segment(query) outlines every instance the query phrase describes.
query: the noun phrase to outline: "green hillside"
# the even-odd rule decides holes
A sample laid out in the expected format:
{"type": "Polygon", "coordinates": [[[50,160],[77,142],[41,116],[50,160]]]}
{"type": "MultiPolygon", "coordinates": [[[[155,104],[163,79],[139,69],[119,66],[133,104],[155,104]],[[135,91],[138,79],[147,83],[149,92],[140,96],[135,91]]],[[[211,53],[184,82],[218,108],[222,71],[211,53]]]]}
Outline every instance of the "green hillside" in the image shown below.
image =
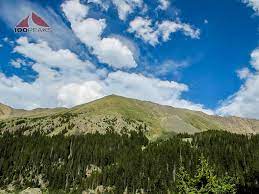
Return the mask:
{"type": "Polygon", "coordinates": [[[119,133],[126,131],[135,131],[142,130],[151,139],[169,137],[178,133],[186,133],[193,134],[197,132],[211,130],[223,130],[235,133],[246,134],[250,133],[254,134],[259,132],[259,121],[233,117],[228,118],[216,116],[212,116],[199,112],[165,106],[149,102],[112,95],[95,101],[68,109],[63,108],[49,109],[37,109],[29,111],[13,109],[4,105],[0,105],[0,131],[21,131],[25,134],[29,134],[35,131],[40,131],[45,134],[54,135],[61,133],[66,135],[77,134],[93,133],[97,132],[104,133],[108,130],[115,131],[119,133]]]}

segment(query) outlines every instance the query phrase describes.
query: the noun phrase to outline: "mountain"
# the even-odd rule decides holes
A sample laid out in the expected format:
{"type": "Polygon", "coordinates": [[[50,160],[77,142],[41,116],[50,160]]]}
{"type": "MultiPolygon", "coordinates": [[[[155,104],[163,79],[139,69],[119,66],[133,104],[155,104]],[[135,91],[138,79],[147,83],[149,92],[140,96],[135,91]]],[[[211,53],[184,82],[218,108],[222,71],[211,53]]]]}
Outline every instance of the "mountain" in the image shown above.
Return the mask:
{"type": "Polygon", "coordinates": [[[65,108],[52,108],[54,109],[48,108],[39,108],[31,110],[17,109],[15,109],[9,106],[5,105],[1,103],[0,104],[0,119],[8,119],[12,118],[29,117],[40,117],[46,115],[62,112],[63,111],[68,109],[65,108]]]}
{"type": "Polygon", "coordinates": [[[6,105],[0,103],[0,118],[5,118],[10,116],[12,112],[13,109],[10,107],[6,105]]]}
{"type": "Polygon", "coordinates": [[[63,108],[47,109],[35,109],[30,111],[18,109],[14,109],[0,103],[0,131],[21,131],[25,134],[29,134],[35,131],[40,131],[49,135],[55,135],[60,133],[68,135],[73,134],[79,134],[99,132],[104,133],[108,130],[114,130],[119,133],[123,131],[143,130],[150,139],[154,139],[166,137],[179,133],[187,133],[192,134],[198,132],[210,130],[223,130],[240,134],[254,134],[259,133],[259,121],[257,120],[234,117],[227,117],[213,116],[200,112],[160,105],[150,102],[127,98],[119,96],[111,95],[95,101],[68,109],[63,108]]]}

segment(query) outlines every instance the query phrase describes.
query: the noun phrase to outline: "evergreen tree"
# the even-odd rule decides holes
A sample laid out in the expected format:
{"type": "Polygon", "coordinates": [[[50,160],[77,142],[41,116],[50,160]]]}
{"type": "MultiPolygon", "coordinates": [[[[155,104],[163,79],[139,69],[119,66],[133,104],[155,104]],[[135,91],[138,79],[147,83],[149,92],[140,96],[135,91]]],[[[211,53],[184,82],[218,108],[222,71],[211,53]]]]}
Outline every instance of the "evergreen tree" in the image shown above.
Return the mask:
{"type": "Polygon", "coordinates": [[[197,171],[194,176],[192,176],[187,172],[183,166],[180,167],[179,172],[177,175],[177,190],[179,193],[186,194],[205,194],[209,193],[222,194],[226,193],[228,194],[232,193],[236,193],[235,183],[234,179],[228,176],[227,175],[223,177],[219,177],[214,174],[214,170],[209,166],[209,164],[206,159],[202,156],[200,160],[200,164],[198,166],[197,171]]]}

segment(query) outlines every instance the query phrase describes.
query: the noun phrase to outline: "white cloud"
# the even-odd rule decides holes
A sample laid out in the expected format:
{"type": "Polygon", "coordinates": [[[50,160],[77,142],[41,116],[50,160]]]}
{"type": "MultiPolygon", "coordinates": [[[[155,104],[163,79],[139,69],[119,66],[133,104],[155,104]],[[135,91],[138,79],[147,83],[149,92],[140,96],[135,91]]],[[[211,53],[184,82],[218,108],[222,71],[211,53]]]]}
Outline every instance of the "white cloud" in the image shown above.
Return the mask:
{"type": "Polygon", "coordinates": [[[242,1],[248,5],[246,6],[252,7],[253,10],[258,14],[259,14],[259,0],[244,0],[242,1]]]}
{"type": "Polygon", "coordinates": [[[251,54],[251,61],[250,61],[252,66],[255,70],[259,71],[259,48],[255,49],[251,54]]]}
{"type": "Polygon", "coordinates": [[[89,102],[100,98],[104,96],[102,85],[95,81],[87,81],[89,82],[77,83],[72,83],[64,86],[59,90],[57,98],[62,105],[68,107],[85,103],[85,102],[89,102]],[[70,95],[73,94],[75,95],[70,95]]]}
{"type": "Polygon", "coordinates": [[[125,20],[127,16],[132,10],[131,6],[129,6],[131,5],[126,2],[128,1],[122,0],[112,0],[112,1],[117,8],[119,17],[121,20],[125,20]]]}
{"type": "Polygon", "coordinates": [[[133,55],[135,59],[135,60],[139,59],[140,53],[139,46],[138,48],[137,44],[130,39],[126,37],[120,35],[114,34],[112,34],[108,37],[110,38],[114,38],[120,40],[121,44],[122,42],[124,46],[125,44],[133,54],[133,55]]]}
{"type": "Polygon", "coordinates": [[[82,4],[81,4],[79,0],[72,0],[70,1],[66,1],[61,5],[65,13],[69,13],[70,14],[66,14],[66,18],[67,17],[69,21],[77,22],[79,19],[79,21],[85,17],[87,15],[88,11],[88,7],[82,4]]]}
{"type": "Polygon", "coordinates": [[[154,46],[160,42],[161,41],[165,42],[169,40],[172,33],[179,31],[183,32],[184,35],[193,38],[199,38],[200,33],[200,29],[195,29],[191,26],[188,24],[182,23],[178,21],[178,22],[166,20],[159,23],[157,21],[154,25],[152,20],[148,18],[144,18],[137,16],[134,20],[130,22],[130,26],[128,30],[131,33],[135,33],[135,36],[142,39],[143,41],[148,43],[154,46]]]}
{"type": "Polygon", "coordinates": [[[88,46],[95,48],[99,43],[101,40],[101,35],[103,31],[106,27],[106,23],[104,19],[99,19],[99,20],[91,18],[89,18],[84,20],[83,20],[79,23],[72,23],[72,28],[76,35],[82,42],[88,46]]]}
{"type": "Polygon", "coordinates": [[[159,4],[160,4],[158,7],[159,9],[164,10],[168,9],[168,8],[170,5],[170,0],[159,0],[159,4]]]}
{"type": "Polygon", "coordinates": [[[251,54],[251,66],[254,68],[255,72],[253,73],[246,69],[241,70],[238,74],[240,78],[245,80],[245,82],[237,92],[231,96],[226,100],[222,102],[221,106],[218,108],[217,113],[224,115],[232,115],[244,117],[255,118],[259,119],[259,108],[258,110],[259,104],[259,53],[259,49],[255,49],[251,54]]]}
{"type": "Polygon", "coordinates": [[[77,55],[71,52],[70,50],[66,49],[62,49],[55,51],[52,50],[49,46],[47,42],[41,41],[38,43],[29,43],[28,39],[26,37],[22,37],[17,40],[18,45],[14,48],[14,51],[19,53],[34,60],[41,64],[43,64],[49,67],[56,67],[67,70],[70,68],[82,70],[85,69],[95,68],[94,67],[90,62],[81,61],[77,56],[77,55]]]}
{"type": "Polygon", "coordinates": [[[98,57],[99,61],[103,63],[109,64],[113,67],[118,69],[126,67],[127,68],[133,68],[137,66],[137,64],[135,61],[133,54],[130,49],[119,40],[115,38],[103,38],[96,47],[95,46],[94,52],[98,57]]]}
{"type": "Polygon", "coordinates": [[[113,93],[122,94],[120,93],[125,93],[125,96],[130,96],[134,98],[142,99],[146,99],[163,98],[168,95],[161,95],[161,93],[160,92],[164,90],[167,94],[172,93],[173,96],[177,97],[180,93],[188,90],[188,87],[186,85],[177,83],[178,82],[170,81],[162,81],[156,78],[153,78],[147,77],[141,74],[122,72],[124,71],[118,71],[116,72],[110,73],[105,81],[108,86],[108,90],[109,90],[113,93]],[[173,90],[168,90],[169,88],[173,90]]]}
{"type": "MultiPolygon", "coordinates": [[[[62,8],[67,17],[71,21],[71,26],[77,37],[86,45],[92,49],[92,53],[96,55],[100,62],[105,63],[115,68],[129,68],[136,67],[137,65],[134,58],[134,53],[124,44],[118,39],[114,37],[109,37],[101,38],[103,31],[106,27],[106,23],[104,19],[99,19],[99,20],[92,18],[84,18],[87,13],[82,14],[78,14],[75,10],[71,13],[69,12],[70,6],[72,6],[75,1],[66,1],[62,6],[62,8]]],[[[78,12],[81,13],[81,9],[79,9],[78,12]]],[[[76,1],[76,4],[80,3],[76,1]]]]}
{"type": "Polygon", "coordinates": [[[250,75],[250,70],[249,69],[245,67],[246,68],[243,68],[239,70],[237,70],[237,74],[240,79],[242,80],[248,78],[250,75]]]}
{"type": "Polygon", "coordinates": [[[199,30],[195,29],[194,29],[188,24],[183,23],[179,22],[169,21],[163,21],[162,23],[158,25],[158,30],[162,35],[163,42],[164,41],[168,41],[170,39],[170,35],[178,31],[182,31],[186,37],[187,36],[188,36],[192,38],[199,38],[200,32],[199,30]]]}
{"type": "Polygon", "coordinates": [[[153,30],[152,20],[147,18],[137,17],[132,21],[130,22],[130,26],[128,30],[131,33],[135,33],[135,36],[139,38],[143,39],[143,41],[147,42],[152,45],[154,46],[154,45],[158,44],[159,41],[158,40],[159,32],[154,29],[153,30]]]}
{"type": "Polygon", "coordinates": [[[128,14],[132,13],[133,12],[135,8],[140,7],[144,6],[143,5],[143,1],[141,0],[112,0],[113,4],[117,7],[119,17],[121,20],[125,20],[127,18],[128,14]]]}

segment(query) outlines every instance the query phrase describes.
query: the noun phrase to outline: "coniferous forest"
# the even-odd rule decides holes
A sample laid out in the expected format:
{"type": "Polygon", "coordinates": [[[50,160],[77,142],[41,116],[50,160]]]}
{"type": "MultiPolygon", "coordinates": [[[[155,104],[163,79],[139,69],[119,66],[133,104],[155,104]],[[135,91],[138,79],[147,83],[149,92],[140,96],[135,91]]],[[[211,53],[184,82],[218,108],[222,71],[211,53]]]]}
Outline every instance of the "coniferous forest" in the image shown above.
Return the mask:
{"type": "Polygon", "coordinates": [[[1,189],[5,189],[10,184],[19,190],[29,187],[41,188],[49,193],[90,193],[98,188],[100,192],[109,193],[231,193],[259,193],[259,135],[251,136],[240,135],[219,131],[209,131],[192,135],[182,134],[174,136],[169,139],[150,142],[142,132],[130,132],[130,134],[119,134],[111,132],[104,134],[97,133],[93,134],[67,136],[59,135],[51,137],[38,133],[27,136],[17,133],[4,133],[0,138],[0,183],[1,189]]]}

